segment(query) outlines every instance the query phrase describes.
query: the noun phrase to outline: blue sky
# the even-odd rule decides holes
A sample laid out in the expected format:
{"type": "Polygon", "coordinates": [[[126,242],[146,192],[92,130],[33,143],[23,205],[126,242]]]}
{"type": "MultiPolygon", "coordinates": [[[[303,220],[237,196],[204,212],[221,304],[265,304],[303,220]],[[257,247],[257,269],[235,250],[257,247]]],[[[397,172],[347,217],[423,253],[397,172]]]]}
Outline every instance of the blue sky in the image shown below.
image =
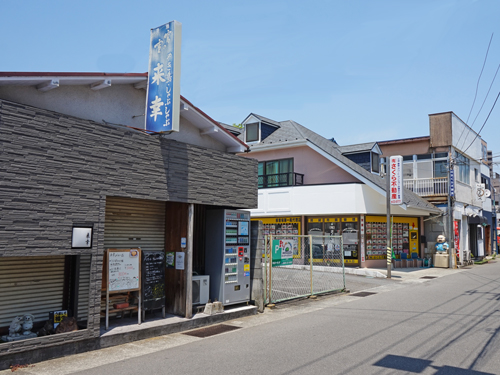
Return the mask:
{"type": "MultiPolygon", "coordinates": [[[[147,72],[150,29],[175,19],[183,24],[181,93],[216,120],[231,124],[240,122],[251,112],[277,120],[294,120],[328,138],[334,137],[340,145],[372,141],[428,135],[428,114],[453,111],[477,131],[483,124],[500,90],[500,75],[494,83],[482,111],[478,113],[500,61],[500,0],[331,1],[137,1],[54,1],[0,0],[0,71],[90,72],[147,72]],[[494,34],[473,110],[469,117],[478,79],[492,32],[494,34]]],[[[481,133],[495,155],[500,155],[500,103],[498,103],[481,133]]]]}

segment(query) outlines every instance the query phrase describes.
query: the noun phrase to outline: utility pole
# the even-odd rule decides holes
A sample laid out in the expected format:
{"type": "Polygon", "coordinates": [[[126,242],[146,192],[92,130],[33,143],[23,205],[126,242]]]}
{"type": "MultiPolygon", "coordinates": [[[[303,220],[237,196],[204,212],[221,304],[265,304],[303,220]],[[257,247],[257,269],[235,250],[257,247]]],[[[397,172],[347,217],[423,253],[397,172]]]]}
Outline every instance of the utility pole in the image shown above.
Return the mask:
{"type": "Polygon", "coordinates": [[[491,233],[492,233],[491,237],[492,253],[497,253],[497,225],[498,227],[497,220],[497,212],[495,198],[496,200],[495,189],[493,186],[494,173],[493,166],[493,157],[490,158],[489,151],[488,152],[487,160],[490,173],[490,182],[489,187],[491,192],[492,212],[492,224],[491,233]]]}
{"type": "Polygon", "coordinates": [[[452,182],[452,177],[454,177],[452,155],[451,147],[450,145],[448,156],[448,201],[448,229],[449,237],[448,235],[449,247],[449,268],[452,269],[453,267],[453,253],[455,240],[454,237],[454,231],[452,199],[452,195],[454,195],[454,182],[452,182]]]}
{"type": "MultiPolygon", "coordinates": [[[[387,256],[387,278],[391,278],[392,254],[390,232],[391,234],[390,219],[391,210],[390,191],[390,180],[389,176],[390,166],[390,158],[386,156],[385,161],[385,168],[386,190],[386,208],[387,214],[386,218],[387,224],[387,256]]],[[[382,165],[384,164],[382,161],[382,165]]]]}

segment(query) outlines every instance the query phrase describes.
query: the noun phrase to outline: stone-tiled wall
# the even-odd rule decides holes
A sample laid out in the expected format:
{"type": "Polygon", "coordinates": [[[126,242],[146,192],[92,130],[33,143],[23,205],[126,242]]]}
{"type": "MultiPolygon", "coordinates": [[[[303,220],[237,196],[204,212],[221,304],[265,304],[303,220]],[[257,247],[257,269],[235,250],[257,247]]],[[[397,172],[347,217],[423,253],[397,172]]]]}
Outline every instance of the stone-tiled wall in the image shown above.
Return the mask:
{"type": "Polygon", "coordinates": [[[86,331],[3,345],[0,349],[0,354],[42,345],[52,345],[52,341],[77,340],[98,336],[103,245],[104,241],[104,213],[106,196],[115,196],[244,208],[257,208],[257,164],[255,160],[170,140],[122,127],[102,124],[16,103],[0,100],[0,256],[29,256],[82,254],[82,250],[71,249],[71,227],[76,224],[92,224],[94,228],[93,249],[83,251],[92,253],[89,323],[86,331]]]}

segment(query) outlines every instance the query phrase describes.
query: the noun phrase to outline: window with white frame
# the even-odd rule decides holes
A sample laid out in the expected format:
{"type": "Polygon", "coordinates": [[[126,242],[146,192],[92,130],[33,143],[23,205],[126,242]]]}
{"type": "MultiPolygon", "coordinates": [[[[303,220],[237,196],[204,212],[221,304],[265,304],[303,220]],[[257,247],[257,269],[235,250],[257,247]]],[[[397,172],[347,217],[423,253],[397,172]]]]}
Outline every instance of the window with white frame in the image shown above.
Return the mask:
{"type": "Polygon", "coordinates": [[[456,170],[455,175],[458,181],[459,181],[466,184],[470,184],[470,160],[465,156],[457,152],[455,152],[455,160],[456,170]]]}
{"type": "Polygon", "coordinates": [[[259,141],[259,123],[251,123],[245,125],[245,140],[246,142],[250,142],[259,141]]]}
{"type": "Polygon", "coordinates": [[[447,177],[447,168],[448,162],[447,157],[447,153],[434,153],[430,154],[408,155],[403,157],[403,179],[407,180],[412,179],[421,179],[440,178],[447,177]]]}

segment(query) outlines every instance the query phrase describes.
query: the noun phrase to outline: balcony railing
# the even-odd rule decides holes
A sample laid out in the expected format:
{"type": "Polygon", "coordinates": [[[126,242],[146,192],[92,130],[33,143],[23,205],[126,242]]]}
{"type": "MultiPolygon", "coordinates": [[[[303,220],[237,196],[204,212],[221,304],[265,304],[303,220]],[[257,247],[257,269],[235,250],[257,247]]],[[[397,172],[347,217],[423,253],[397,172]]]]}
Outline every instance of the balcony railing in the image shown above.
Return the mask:
{"type": "Polygon", "coordinates": [[[441,178],[435,178],[413,179],[404,179],[404,187],[412,191],[416,194],[423,197],[436,196],[447,196],[449,191],[448,188],[448,177],[443,177],[441,178]]]}
{"type": "Polygon", "coordinates": [[[261,188],[282,187],[304,185],[304,174],[301,174],[293,172],[286,172],[288,173],[271,174],[258,176],[258,187],[261,188]]]}

